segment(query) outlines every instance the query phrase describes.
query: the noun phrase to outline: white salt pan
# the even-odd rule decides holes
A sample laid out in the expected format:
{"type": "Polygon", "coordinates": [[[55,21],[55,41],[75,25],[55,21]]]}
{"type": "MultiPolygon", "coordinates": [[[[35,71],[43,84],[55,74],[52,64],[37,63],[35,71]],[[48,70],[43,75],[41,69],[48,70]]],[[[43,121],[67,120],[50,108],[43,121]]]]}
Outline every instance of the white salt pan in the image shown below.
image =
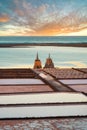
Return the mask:
{"type": "Polygon", "coordinates": [[[70,80],[58,80],[61,82],[65,84],[87,84],[87,79],[74,79],[70,80]]]}
{"type": "Polygon", "coordinates": [[[28,78],[30,79],[0,79],[0,85],[11,85],[16,84],[14,85],[23,84],[25,85],[26,84],[43,84],[45,83],[38,79],[32,79],[28,78]]]}
{"type": "Polygon", "coordinates": [[[1,106],[0,111],[0,118],[22,118],[26,117],[24,118],[29,117],[29,118],[32,117],[55,117],[60,116],[58,117],[67,116],[87,116],[87,105],[62,105],[58,106],[40,106],[24,107],[9,107],[5,108],[7,107],[2,108],[1,106]]]}
{"type": "Polygon", "coordinates": [[[45,94],[43,93],[41,94],[30,94],[22,95],[24,94],[18,95],[1,95],[0,98],[0,104],[27,104],[42,103],[61,103],[76,102],[87,102],[87,97],[84,95],[80,93],[45,93],[45,94]]]}

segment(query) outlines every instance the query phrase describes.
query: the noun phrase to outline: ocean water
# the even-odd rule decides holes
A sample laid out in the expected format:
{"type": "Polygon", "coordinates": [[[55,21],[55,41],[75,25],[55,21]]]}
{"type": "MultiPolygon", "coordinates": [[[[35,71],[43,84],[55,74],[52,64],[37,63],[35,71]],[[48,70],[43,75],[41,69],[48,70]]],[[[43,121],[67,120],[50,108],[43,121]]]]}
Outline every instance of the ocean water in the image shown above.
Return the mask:
{"type": "MultiPolygon", "coordinates": [[[[28,46],[24,46],[26,47],[14,48],[0,48],[0,68],[17,67],[33,67],[34,62],[37,52],[39,53],[39,57],[42,62],[43,67],[44,66],[46,59],[50,53],[54,63],[56,67],[87,67],[87,48],[73,47],[59,47],[51,46],[53,47],[47,46],[34,46],[30,47],[28,46]]],[[[60,44],[66,43],[70,43],[68,44],[75,43],[87,43],[87,36],[67,36],[69,37],[64,36],[46,37],[38,37],[20,36],[16,37],[18,36],[13,37],[9,36],[10,37],[6,36],[2,37],[1,35],[0,40],[0,44],[4,44],[9,43],[11,44],[16,43],[29,43],[29,46],[32,43],[41,43],[39,44],[46,43],[62,43],[60,44]]]]}
{"type": "Polygon", "coordinates": [[[33,47],[27,46],[26,48],[26,46],[22,48],[0,48],[0,68],[7,68],[11,67],[9,68],[23,67],[32,68],[34,63],[34,61],[36,57],[37,51],[39,55],[39,59],[41,60],[43,66],[43,68],[46,61],[47,56],[48,58],[49,53],[51,54],[51,58],[52,58],[55,65],[55,67],[71,67],[69,68],[74,67],[87,67],[87,48],[77,47],[57,47],[53,46],[55,47],[47,46],[31,46],[33,47]]]}
{"type": "Polygon", "coordinates": [[[28,44],[33,43],[42,43],[40,44],[45,43],[87,43],[87,36],[55,36],[53,37],[49,36],[43,37],[39,37],[33,36],[35,37],[29,36],[31,37],[27,36],[0,36],[0,44],[9,43],[13,44],[14,43],[30,43],[28,44]]]}

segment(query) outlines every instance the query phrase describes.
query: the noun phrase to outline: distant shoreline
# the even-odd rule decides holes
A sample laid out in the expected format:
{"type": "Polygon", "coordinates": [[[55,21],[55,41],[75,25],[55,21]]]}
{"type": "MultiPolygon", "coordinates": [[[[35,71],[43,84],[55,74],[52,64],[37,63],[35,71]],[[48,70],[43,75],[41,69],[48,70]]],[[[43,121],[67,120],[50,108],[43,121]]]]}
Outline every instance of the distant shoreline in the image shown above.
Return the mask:
{"type": "Polygon", "coordinates": [[[87,43],[13,43],[11,44],[7,43],[3,43],[5,44],[0,44],[0,48],[13,47],[22,47],[31,46],[29,47],[34,46],[60,46],[63,47],[61,46],[66,47],[87,47],[87,43]]]}

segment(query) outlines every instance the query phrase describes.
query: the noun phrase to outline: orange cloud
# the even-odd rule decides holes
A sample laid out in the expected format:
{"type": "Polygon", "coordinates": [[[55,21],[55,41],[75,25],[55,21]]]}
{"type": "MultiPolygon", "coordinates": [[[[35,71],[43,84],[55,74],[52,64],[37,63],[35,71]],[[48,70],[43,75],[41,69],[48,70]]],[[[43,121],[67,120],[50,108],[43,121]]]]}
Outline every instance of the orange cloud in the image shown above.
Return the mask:
{"type": "Polygon", "coordinates": [[[7,22],[11,19],[6,15],[4,15],[0,17],[0,22],[7,22]]]}
{"type": "Polygon", "coordinates": [[[33,33],[29,35],[38,36],[51,36],[55,35],[53,36],[60,34],[58,35],[62,34],[66,34],[70,33],[77,32],[77,33],[85,29],[87,29],[87,26],[86,28],[87,23],[86,26],[85,23],[83,27],[76,26],[74,25],[70,26],[72,25],[67,26],[65,25],[61,25],[64,23],[59,24],[61,23],[51,22],[49,23],[47,23],[38,28],[35,28],[37,29],[33,32],[31,32],[33,33]]]}
{"type": "Polygon", "coordinates": [[[51,22],[53,23],[47,23],[39,28],[38,27],[32,35],[36,35],[41,36],[39,35],[44,36],[49,35],[47,36],[58,34],[58,31],[59,33],[61,28],[54,22],[55,23],[51,22]]]}

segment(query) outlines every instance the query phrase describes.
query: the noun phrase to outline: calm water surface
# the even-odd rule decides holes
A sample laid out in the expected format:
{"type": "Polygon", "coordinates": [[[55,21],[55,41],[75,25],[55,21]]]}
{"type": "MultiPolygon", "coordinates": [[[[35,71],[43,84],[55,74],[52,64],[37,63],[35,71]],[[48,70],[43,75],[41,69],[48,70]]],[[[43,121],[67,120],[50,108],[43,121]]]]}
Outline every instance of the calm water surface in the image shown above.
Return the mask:
{"type": "Polygon", "coordinates": [[[0,36],[0,44],[5,44],[3,43],[7,44],[5,43],[9,44],[10,43],[11,44],[16,43],[20,44],[21,43],[25,44],[24,43],[32,44],[30,43],[41,43],[39,44],[48,43],[63,43],[61,44],[66,43],[70,43],[68,44],[74,43],[72,44],[77,43],[87,43],[87,36],[37,36],[39,37],[35,36],[31,37],[33,36],[0,36]]]}
{"type": "Polygon", "coordinates": [[[42,62],[43,66],[44,66],[47,56],[48,58],[49,53],[51,54],[51,58],[52,58],[54,63],[56,67],[87,67],[87,48],[73,47],[55,47],[51,46],[53,47],[46,46],[46,47],[39,46],[35,46],[33,47],[17,48],[0,48],[0,68],[17,67],[33,67],[33,64],[36,57],[36,53],[38,52],[39,53],[39,57],[42,62]]]}

